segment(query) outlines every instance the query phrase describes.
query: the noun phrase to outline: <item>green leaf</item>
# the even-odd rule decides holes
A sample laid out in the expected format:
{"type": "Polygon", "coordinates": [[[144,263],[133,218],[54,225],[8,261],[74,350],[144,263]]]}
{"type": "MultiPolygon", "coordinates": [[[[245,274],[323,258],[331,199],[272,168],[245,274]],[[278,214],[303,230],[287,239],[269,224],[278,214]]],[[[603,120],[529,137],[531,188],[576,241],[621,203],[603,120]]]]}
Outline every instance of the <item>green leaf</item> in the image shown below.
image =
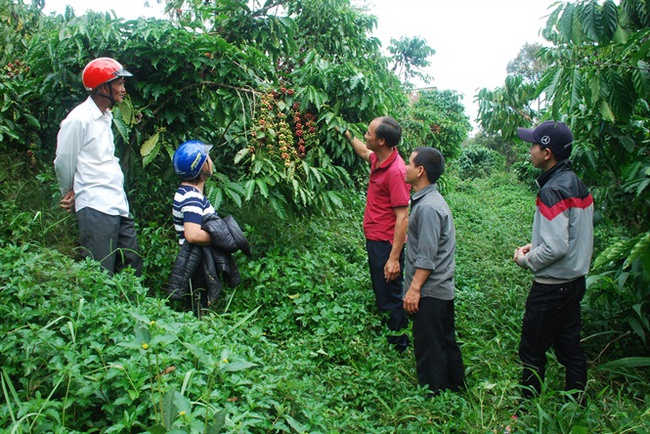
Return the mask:
{"type": "Polygon", "coordinates": [[[629,87],[627,82],[621,73],[610,68],[605,75],[608,85],[610,91],[608,99],[610,106],[614,111],[615,116],[619,118],[628,118],[631,113],[632,113],[636,99],[633,89],[629,87]]]}
{"type": "Polygon", "coordinates": [[[214,415],[212,422],[207,426],[206,434],[219,434],[222,430],[225,425],[225,421],[227,413],[227,410],[222,410],[214,415]]]}
{"type": "Polygon", "coordinates": [[[234,161],[235,164],[239,164],[244,157],[250,153],[250,151],[248,147],[240,149],[235,156],[234,161]]]}
{"type": "Polygon", "coordinates": [[[172,388],[166,392],[163,398],[162,407],[162,422],[166,430],[170,430],[178,415],[178,409],[175,402],[175,396],[178,392],[172,388]]]}
{"type": "Polygon", "coordinates": [[[223,364],[221,368],[222,372],[237,372],[245,370],[257,366],[257,364],[251,362],[243,361],[238,361],[240,362],[235,362],[223,364]]]}
{"type": "Polygon", "coordinates": [[[238,192],[231,188],[225,188],[224,191],[226,195],[230,197],[237,206],[240,207],[242,206],[242,199],[238,192]]]}
{"type": "Polygon", "coordinates": [[[134,327],[135,338],[135,342],[139,345],[145,344],[149,344],[151,340],[151,334],[148,326],[143,324],[138,323],[134,327]]]}
{"type": "MultiPolygon", "coordinates": [[[[624,268],[627,268],[635,259],[640,258],[646,264],[650,265],[650,231],[649,231],[633,240],[634,244],[631,249],[629,255],[624,264],[624,268]]],[[[650,267],[646,269],[650,272],[650,267]]]]}
{"type": "Polygon", "coordinates": [[[605,101],[601,101],[600,108],[600,113],[604,120],[611,122],[615,122],[615,116],[611,109],[610,105],[605,101]]]}
{"type": "Polygon", "coordinates": [[[302,433],[307,432],[307,431],[306,427],[301,424],[289,415],[288,414],[284,416],[288,424],[298,433],[302,433]]]}
{"type": "Polygon", "coordinates": [[[362,73],[359,73],[354,76],[350,78],[350,89],[352,90],[356,88],[362,81],[364,77],[362,73]]]}
{"type": "Polygon", "coordinates": [[[573,32],[574,13],[575,7],[573,3],[567,3],[564,8],[564,10],[558,21],[557,27],[561,34],[564,39],[568,41],[571,40],[573,32]]]}
{"type": "Polygon", "coordinates": [[[623,358],[610,362],[605,363],[599,366],[597,369],[603,369],[608,370],[612,368],[629,368],[646,367],[650,366],[650,357],[629,357],[627,358],[623,358]]]}
{"type": "Polygon", "coordinates": [[[582,78],[579,69],[576,67],[573,71],[571,83],[571,97],[570,101],[571,109],[572,110],[579,105],[582,101],[582,78]]]}
{"type": "Polygon", "coordinates": [[[253,196],[255,189],[255,180],[248,180],[245,185],[245,192],[246,190],[245,199],[246,201],[250,201],[253,196]]]}
{"type": "Polygon", "coordinates": [[[650,64],[642,61],[637,62],[637,68],[634,68],[631,73],[632,80],[636,93],[641,96],[650,94],[650,64]]]}
{"type": "Polygon", "coordinates": [[[269,194],[268,186],[267,182],[263,179],[258,179],[255,181],[257,185],[260,192],[264,198],[268,198],[269,194]]]}
{"type": "Polygon", "coordinates": [[[595,0],[591,0],[582,5],[580,13],[580,17],[582,25],[582,28],[585,34],[591,41],[596,42],[600,41],[602,33],[602,24],[600,15],[597,9],[597,4],[595,0]]]}
{"type": "Polygon", "coordinates": [[[167,429],[163,426],[159,424],[157,424],[147,428],[147,432],[151,434],[164,434],[168,433],[168,429],[167,429]]]}
{"type": "Polygon", "coordinates": [[[119,105],[122,121],[123,119],[124,123],[130,126],[132,125],[133,117],[133,107],[131,101],[127,98],[120,104],[119,105]]]}
{"type": "Polygon", "coordinates": [[[129,139],[129,134],[130,130],[128,126],[123,120],[120,116],[114,116],[113,119],[113,124],[115,125],[118,132],[124,142],[124,143],[128,143],[129,139]]]}
{"type": "Polygon", "coordinates": [[[140,152],[141,156],[145,157],[149,155],[158,144],[159,136],[159,132],[157,132],[144,142],[140,150],[140,152]]]}
{"type": "Polygon", "coordinates": [[[40,122],[33,116],[32,115],[27,113],[23,113],[22,115],[27,121],[30,125],[37,128],[41,128],[40,122]]]}
{"type": "Polygon", "coordinates": [[[547,73],[544,74],[546,79],[541,82],[540,81],[540,85],[544,84],[543,92],[544,92],[550,95],[554,95],[558,93],[558,88],[563,72],[563,68],[558,68],[556,69],[549,69],[547,73]]]}
{"type": "Polygon", "coordinates": [[[215,361],[212,355],[205,351],[197,345],[191,343],[185,342],[181,342],[182,345],[191,352],[191,353],[204,367],[209,368],[213,366],[215,361]]]}
{"type": "Polygon", "coordinates": [[[191,404],[189,399],[183,395],[177,392],[173,394],[173,400],[178,412],[185,412],[185,414],[189,415],[191,411],[191,404]]]}
{"type": "Polygon", "coordinates": [[[645,315],[643,311],[644,302],[640,303],[638,303],[632,306],[632,308],[636,314],[642,324],[646,329],[650,329],[650,323],[649,319],[645,315]]]}
{"type": "Polygon", "coordinates": [[[593,266],[594,271],[599,268],[608,263],[620,260],[629,252],[630,246],[630,240],[622,240],[618,242],[611,245],[604,250],[594,261],[593,266]]]}
{"type": "Polygon", "coordinates": [[[617,7],[613,0],[606,0],[602,7],[601,14],[602,29],[602,33],[600,39],[600,44],[605,44],[611,42],[618,27],[618,14],[617,7]]]}

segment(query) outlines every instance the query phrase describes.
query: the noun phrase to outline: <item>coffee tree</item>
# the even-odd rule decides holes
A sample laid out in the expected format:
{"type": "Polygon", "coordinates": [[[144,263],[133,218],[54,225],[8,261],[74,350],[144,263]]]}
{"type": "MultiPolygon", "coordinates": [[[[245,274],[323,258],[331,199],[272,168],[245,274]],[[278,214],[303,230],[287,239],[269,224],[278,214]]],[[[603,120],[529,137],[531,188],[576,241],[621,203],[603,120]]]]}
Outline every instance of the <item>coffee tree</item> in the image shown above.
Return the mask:
{"type": "MultiPolygon", "coordinates": [[[[51,161],[59,123],[68,111],[85,98],[80,79],[81,68],[93,57],[108,56],[116,58],[135,76],[127,81],[128,100],[114,111],[119,155],[133,189],[149,178],[174,184],[175,180],[169,157],[177,145],[193,137],[214,145],[213,157],[219,174],[208,186],[209,197],[218,208],[224,201],[239,206],[245,201],[263,198],[281,217],[297,212],[330,210],[340,202],[335,191],[349,183],[349,173],[362,167],[335,128],[366,124],[374,116],[391,113],[407,103],[400,82],[388,67],[388,60],[381,54],[379,41],[368,36],[377,20],[350,5],[349,0],[291,1],[268,1],[263,4],[235,0],[228,2],[168,1],[167,8],[170,18],[125,21],[107,13],[90,13],[77,17],[70,11],[55,17],[38,16],[38,30],[24,36],[22,46],[15,46],[12,51],[19,63],[12,64],[16,97],[26,101],[21,105],[4,103],[2,113],[10,113],[8,146],[19,150],[32,142],[44,162],[51,161]],[[288,147],[273,157],[263,152],[269,144],[282,146],[281,141],[288,147]],[[273,127],[260,129],[263,118],[273,127]]],[[[145,199],[155,200],[152,192],[145,199]]]]}

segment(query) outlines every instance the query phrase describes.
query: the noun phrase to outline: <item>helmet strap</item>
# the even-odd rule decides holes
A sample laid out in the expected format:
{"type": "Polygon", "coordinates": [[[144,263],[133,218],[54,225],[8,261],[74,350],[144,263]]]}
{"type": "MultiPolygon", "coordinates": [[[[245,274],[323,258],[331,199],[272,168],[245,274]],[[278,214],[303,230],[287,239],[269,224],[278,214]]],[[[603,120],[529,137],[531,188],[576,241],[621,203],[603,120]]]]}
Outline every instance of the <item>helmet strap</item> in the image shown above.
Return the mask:
{"type": "Polygon", "coordinates": [[[110,107],[113,107],[115,104],[115,99],[113,93],[111,82],[110,81],[102,84],[95,89],[95,93],[99,96],[110,100],[111,104],[110,103],[110,107]],[[101,93],[100,88],[105,85],[109,85],[108,86],[110,90],[110,94],[101,93]]]}

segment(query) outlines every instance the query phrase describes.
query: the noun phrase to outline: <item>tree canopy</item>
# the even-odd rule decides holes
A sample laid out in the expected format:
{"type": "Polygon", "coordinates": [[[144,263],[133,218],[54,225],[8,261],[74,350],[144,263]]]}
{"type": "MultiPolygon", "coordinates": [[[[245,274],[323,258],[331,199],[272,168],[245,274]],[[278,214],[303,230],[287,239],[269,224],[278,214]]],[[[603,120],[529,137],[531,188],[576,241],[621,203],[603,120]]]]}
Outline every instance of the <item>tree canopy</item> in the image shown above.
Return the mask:
{"type": "Polygon", "coordinates": [[[170,181],[174,179],[169,157],[178,144],[193,137],[214,144],[218,180],[207,187],[215,207],[226,201],[239,205],[258,196],[272,204],[277,214],[283,217],[295,212],[330,210],[340,204],[336,191],[349,183],[349,174],[363,167],[334,128],[369,122],[374,116],[394,114],[406,106],[408,101],[400,80],[389,68],[390,60],[381,53],[379,40],[369,35],[377,19],[352,6],[348,0],[284,0],[260,2],[237,0],[222,2],[173,0],[165,4],[171,19],[142,19],[125,21],[105,13],[90,13],[77,17],[69,8],[64,16],[43,17],[38,6],[4,1],[0,14],[20,17],[2,28],[10,45],[4,45],[4,55],[17,59],[5,68],[6,78],[14,78],[1,89],[8,95],[0,116],[0,134],[10,139],[2,142],[4,149],[33,147],[44,160],[51,160],[58,125],[68,111],[84,98],[79,72],[92,57],[113,56],[135,74],[127,83],[130,99],[115,110],[120,155],[130,180],[154,171],[170,181]]]}

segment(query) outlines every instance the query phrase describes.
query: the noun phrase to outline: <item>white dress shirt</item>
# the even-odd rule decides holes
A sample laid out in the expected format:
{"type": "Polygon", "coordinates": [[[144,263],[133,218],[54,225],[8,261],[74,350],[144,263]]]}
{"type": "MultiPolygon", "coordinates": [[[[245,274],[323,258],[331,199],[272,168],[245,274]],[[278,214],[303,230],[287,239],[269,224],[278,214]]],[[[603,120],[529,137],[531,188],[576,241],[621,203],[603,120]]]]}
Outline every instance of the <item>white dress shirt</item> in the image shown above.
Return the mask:
{"type": "Polygon", "coordinates": [[[112,131],[112,114],[109,109],[102,113],[90,96],[86,101],[74,108],[62,122],[57,138],[57,147],[54,165],[62,196],[74,189],[75,199],[75,207],[77,211],[85,207],[90,207],[98,211],[111,215],[129,216],[129,206],[123,186],[124,178],[118,159],[115,155],[114,137],[112,131]]]}

